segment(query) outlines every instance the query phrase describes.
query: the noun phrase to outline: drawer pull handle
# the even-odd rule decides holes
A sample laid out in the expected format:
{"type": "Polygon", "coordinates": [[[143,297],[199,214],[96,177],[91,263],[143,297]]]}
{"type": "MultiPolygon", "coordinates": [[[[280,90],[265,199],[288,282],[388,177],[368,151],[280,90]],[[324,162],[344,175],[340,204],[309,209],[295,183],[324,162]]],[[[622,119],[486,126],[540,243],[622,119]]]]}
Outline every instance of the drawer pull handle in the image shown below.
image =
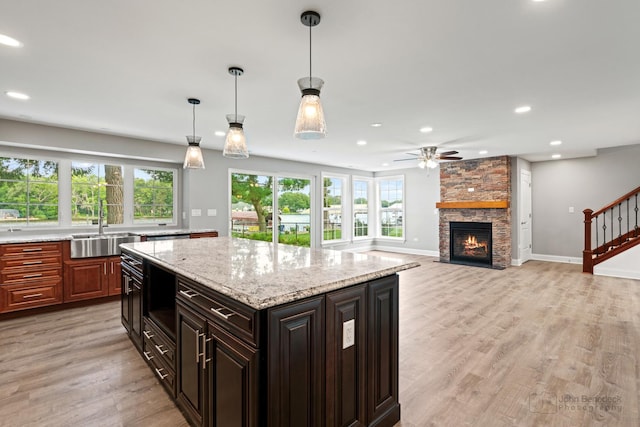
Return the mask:
{"type": "Polygon", "coordinates": [[[37,273],[39,274],[35,274],[23,275],[23,278],[31,278],[42,277],[42,273],[37,273]]]}
{"type": "Polygon", "coordinates": [[[164,370],[164,368],[155,368],[156,373],[157,373],[161,380],[163,380],[169,375],[167,374],[162,374],[162,372],[160,372],[164,370]]]}
{"type": "Polygon", "coordinates": [[[43,262],[42,260],[39,260],[35,261],[27,261],[23,262],[23,265],[33,265],[42,264],[43,262]]]}
{"type": "Polygon", "coordinates": [[[163,345],[161,344],[159,345],[155,345],[155,347],[162,356],[170,350],[164,350],[162,349],[163,345]]]}
{"type": "Polygon", "coordinates": [[[194,297],[200,295],[195,291],[191,290],[183,291],[185,290],[180,290],[179,293],[190,299],[194,297]]]}
{"type": "Polygon", "coordinates": [[[220,311],[226,309],[223,307],[219,309],[211,308],[210,309],[212,312],[225,320],[227,320],[235,314],[235,313],[231,311],[229,314],[225,314],[220,311]]]}
{"type": "Polygon", "coordinates": [[[143,331],[144,336],[148,339],[150,339],[154,337],[155,336],[148,331],[146,330],[143,331]]]}
{"type": "Polygon", "coordinates": [[[37,293],[35,294],[25,295],[24,294],[23,299],[35,298],[43,296],[43,294],[41,293],[37,293]]]}
{"type": "Polygon", "coordinates": [[[148,352],[143,352],[143,354],[147,361],[149,361],[155,357],[153,356],[149,356],[148,352]]]}
{"type": "Polygon", "coordinates": [[[36,248],[25,248],[21,251],[26,252],[36,252],[44,250],[40,247],[36,248]]]}

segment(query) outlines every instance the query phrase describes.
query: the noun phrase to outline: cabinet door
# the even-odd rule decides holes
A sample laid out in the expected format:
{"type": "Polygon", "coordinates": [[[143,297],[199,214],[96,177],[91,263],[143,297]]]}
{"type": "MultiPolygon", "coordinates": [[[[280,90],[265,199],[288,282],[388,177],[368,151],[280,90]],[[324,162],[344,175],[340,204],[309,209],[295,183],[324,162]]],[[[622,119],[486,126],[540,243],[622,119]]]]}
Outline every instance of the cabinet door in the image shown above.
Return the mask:
{"type": "Polygon", "coordinates": [[[209,408],[206,419],[206,425],[214,427],[245,427],[258,426],[259,399],[258,366],[258,350],[247,345],[215,325],[210,323],[209,328],[210,333],[207,342],[207,364],[208,390],[207,397],[209,408]]]}
{"type": "Polygon", "coordinates": [[[123,325],[130,334],[131,331],[131,302],[130,292],[131,294],[132,281],[131,274],[127,271],[123,269],[121,279],[122,284],[121,286],[122,290],[121,299],[121,321],[123,325]]]}
{"type": "Polygon", "coordinates": [[[72,261],[65,264],[64,302],[76,301],[101,297],[108,295],[107,276],[107,261],[103,258],[97,258],[84,261],[72,261]]]}
{"type": "Polygon", "coordinates": [[[368,377],[368,401],[368,425],[376,425],[383,418],[390,422],[398,422],[400,415],[400,407],[398,399],[398,283],[397,275],[393,275],[370,282],[368,293],[368,377]]]}
{"type": "Polygon", "coordinates": [[[203,338],[206,334],[206,319],[178,301],[177,304],[177,373],[177,399],[193,425],[202,426],[207,408],[206,407],[205,393],[206,389],[205,384],[206,379],[203,360],[204,356],[203,338]]]}
{"type": "Polygon", "coordinates": [[[142,349],[143,337],[142,338],[143,328],[143,314],[142,307],[143,303],[142,292],[142,282],[135,275],[130,282],[129,305],[130,303],[130,326],[131,324],[130,334],[131,338],[140,351],[142,349]]]}
{"type": "Polygon", "coordinates": [[[326,426],[355,426],[366,425],[366,357],[367,353],[366,342],[366,285],[357,286],[327,294],[326,299],[326,392],[326,426]]]}
{"type": "Polygon", "coordinates": [[[324,321],[324,297],[316,297],[269,310],[268,318],[269,324],[268,353],[268,411],[269,425],[286,427],[319,426],[324,425],[324,321]]]}
{"type": "Polygon", "coordinates": [[[107,271],[108,279],[108,295],[119,295],[122,293],[121,280],[121,262],[120,257],[109,259],[107,271]]]}

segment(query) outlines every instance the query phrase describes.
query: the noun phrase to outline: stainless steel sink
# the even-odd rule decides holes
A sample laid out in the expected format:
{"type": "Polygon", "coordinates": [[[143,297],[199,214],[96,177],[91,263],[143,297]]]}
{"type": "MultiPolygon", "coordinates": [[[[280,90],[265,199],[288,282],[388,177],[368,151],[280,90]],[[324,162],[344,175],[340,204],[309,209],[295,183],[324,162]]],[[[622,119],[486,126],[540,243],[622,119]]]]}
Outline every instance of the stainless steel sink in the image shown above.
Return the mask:
{"type": "Polygon", "coordinates": [[[118,255],[121,253],[119,246],[122,243],[127,243],[140,241],[140,236],[124,232],[120,233],[107,233],[103,234],[93,233],[73,234],[70,242],[71,258],[81,258],[98,257],[118,255]]]}

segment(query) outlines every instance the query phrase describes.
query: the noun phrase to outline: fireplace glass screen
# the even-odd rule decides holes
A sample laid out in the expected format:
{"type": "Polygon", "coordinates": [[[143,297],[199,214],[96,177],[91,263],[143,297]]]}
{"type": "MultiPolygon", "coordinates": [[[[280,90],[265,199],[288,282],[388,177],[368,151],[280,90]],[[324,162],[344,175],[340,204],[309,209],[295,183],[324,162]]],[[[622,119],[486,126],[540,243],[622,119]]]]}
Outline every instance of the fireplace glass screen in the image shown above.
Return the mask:
{"type": "Polygon", "coordinates": [[[480,222],[450,222],[450,263],[473,265],[492,266],[492,224],[480,222]]]}

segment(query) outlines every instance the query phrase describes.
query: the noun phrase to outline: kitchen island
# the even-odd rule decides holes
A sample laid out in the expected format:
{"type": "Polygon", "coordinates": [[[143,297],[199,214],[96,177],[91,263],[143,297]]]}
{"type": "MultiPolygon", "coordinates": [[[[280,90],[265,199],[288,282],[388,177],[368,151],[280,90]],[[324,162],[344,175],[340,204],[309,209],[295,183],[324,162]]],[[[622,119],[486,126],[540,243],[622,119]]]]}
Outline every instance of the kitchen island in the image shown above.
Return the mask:
{"type": "Polygon", "coordinates": [[[241,426],[369,425],[390,426],[399,421],[398,380],[398,272],[418,265],[417,263],[354,253],[314,249],[225,237],[190,240],[152,241],[122,245],[123,298],[122,318],[133,342],[192,425],[241,426]]]}

